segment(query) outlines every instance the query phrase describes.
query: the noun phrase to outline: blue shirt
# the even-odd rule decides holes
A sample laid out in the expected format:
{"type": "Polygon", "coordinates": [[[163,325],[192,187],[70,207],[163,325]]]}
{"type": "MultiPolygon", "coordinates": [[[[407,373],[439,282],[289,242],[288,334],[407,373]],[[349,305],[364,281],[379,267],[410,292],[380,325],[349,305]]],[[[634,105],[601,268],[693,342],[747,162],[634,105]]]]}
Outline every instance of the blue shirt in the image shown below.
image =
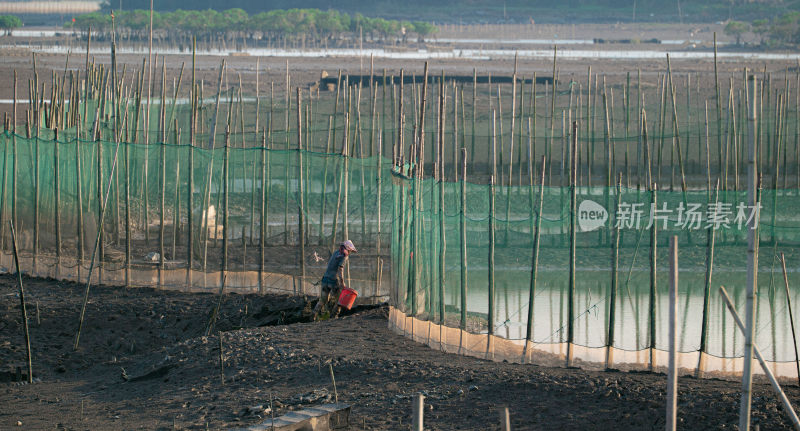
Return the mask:
{"type": "Polygon", "coordinates": [[[343,267],[348,257],[340,250],[336,250],[331,257],[328,263],[327,268],[322,278],[322,282],[328,284],[334,284],[334,285],[338,283],[337,276],[339,269],[343,267]]]}

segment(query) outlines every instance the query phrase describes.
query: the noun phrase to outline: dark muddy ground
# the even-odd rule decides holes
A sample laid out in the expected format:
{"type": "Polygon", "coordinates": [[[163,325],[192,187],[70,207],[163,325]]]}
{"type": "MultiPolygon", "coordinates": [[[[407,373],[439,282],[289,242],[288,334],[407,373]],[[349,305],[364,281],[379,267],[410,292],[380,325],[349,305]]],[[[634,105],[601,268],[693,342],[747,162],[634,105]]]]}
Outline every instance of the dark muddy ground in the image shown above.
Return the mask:
{"type": "MultiPolygon", "coordinates": [[[[272,393],[276,414],[325,401],[333,397],[327,363],[333,364],[340,401],[353,404],[351,429],[408,430],[412,395],[423,390],[427,394],[426,425],[429,429],[499,429],[497,408],[509,406],[514,429],[654,429],[663,427],[666,377],[662,374],[603,372],[498,363],[441,353],[400,336],[387,329],[386,308],[363,309],[337,320],[314,323],[290,323],[306,319],[304,298],[225,294],[213,336],[204,336],[208,318],[218,299],[216,295],[102,287],[93,288],[79,351],[72,350],[83,288],[77,284],[26,278],[35,384],[13,382],[16,366],[25,367],[19,301],[13,276],[0,276],[0,429],[219,429],[257,423],[269,417],[267,411],[247,409],[258,405],[267,406],[272,393]],[[220,381],[218,329],[222,331],[225,383],[220,381]]],[[[681,429],[733,429],[738,419],[739,382],[681,378],[678,416],[681,429]]],[[[755,384],[754,421],[763,429],[789,429],[789,424],[769,386],[755,384]]],[[[794,386],[786,388],[792,402],[800,401],[800,390],[794,386]]]]}

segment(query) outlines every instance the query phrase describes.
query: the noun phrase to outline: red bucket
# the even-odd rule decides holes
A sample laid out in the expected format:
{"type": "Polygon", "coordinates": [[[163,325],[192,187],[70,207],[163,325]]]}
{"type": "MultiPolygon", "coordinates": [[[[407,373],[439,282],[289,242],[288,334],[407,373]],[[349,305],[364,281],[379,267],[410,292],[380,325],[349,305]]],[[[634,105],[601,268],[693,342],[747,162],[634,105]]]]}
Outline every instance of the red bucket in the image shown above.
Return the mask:
{"type": "Polygon", "coordinates": [[[351,309],[358,295],[356,291],[347,287],[343,287],[338,300],[338,305],[348,310],[351,309]]]}

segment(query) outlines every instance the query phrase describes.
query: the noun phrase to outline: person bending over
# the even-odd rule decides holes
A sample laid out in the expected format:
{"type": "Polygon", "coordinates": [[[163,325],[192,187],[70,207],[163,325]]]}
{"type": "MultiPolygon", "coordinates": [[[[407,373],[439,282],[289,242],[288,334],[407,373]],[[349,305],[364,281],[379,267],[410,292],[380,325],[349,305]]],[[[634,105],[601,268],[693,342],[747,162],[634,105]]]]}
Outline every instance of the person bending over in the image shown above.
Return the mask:
{"type": "Polygon", "coordinates": [[[330,309],[330,317],[334,318],[338,316],[340,309],[338,302],[338,298],[344,285],[344,266],[350,253],[358,253],[352,241],[346,240],[340,244],[340,247],[333,254],[329,260],[326,270],[321,281],[321,289],[320,298],[314,309],[314,319],[316,320],[323,307],[330,309]],[[332,300],[333,306],[329,306],[332,300]]]}

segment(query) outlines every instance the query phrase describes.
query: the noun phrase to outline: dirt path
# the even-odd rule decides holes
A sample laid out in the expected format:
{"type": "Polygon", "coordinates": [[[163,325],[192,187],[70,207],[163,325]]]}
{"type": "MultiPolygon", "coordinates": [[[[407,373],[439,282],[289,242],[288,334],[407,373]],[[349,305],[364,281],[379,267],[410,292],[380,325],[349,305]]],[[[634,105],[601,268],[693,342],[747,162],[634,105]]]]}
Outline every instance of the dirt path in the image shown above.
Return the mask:
{"type": "MultiPolygon", "coordinates": [[[[261,422],[268,414],[260,410],[260,417],[247,407],[268,406],[271,392],[278,415],[307,403],[322,403],[331,397],[327,363],[334,365],[340,401],[353,404],[352,429],[391,430],[408,428],[413,393],[427,392],[426,426],[430,429],[497,429],[497,407],[510,406],[514,429],[651,429],[663,427],[665,377],[658,374],[602,372],[496,363],[441,353],[396,335],[387,328],[386,308],[369,309],[334,321],[258,327],[253,326],[279,323],[280,315],[289,320],[305,307],[302,298],[226,294],[217,327],[224,331],[225,385],[220,384],[218,338],[203,336],[207,318],[216,301],[216,296],[108,287],[93,289],[79,352],[71,349],[80,305],[81,285],[30,278],[27,282],[36,383],[30,385],[13,382],[13,369],[24,364],[20,320],[13,278],[3,275],[0,280],[0,429],[12,429],[19,420],[23,429],[215,429],[261,422]],[[41,325],[36,324],[36,302],[39,306],[41,325]]],[[[739,390],[738,381],[680,379],[679,418],[683,429],[730,429],[737,421],[739,390]]],[[[768,385],[756,384],[754,399],[754,421],[764,429],[790,428],[768,385]]],[[[800,402],[800,390],[794,386],[787,388],[791,400],[800,402]]]]}

